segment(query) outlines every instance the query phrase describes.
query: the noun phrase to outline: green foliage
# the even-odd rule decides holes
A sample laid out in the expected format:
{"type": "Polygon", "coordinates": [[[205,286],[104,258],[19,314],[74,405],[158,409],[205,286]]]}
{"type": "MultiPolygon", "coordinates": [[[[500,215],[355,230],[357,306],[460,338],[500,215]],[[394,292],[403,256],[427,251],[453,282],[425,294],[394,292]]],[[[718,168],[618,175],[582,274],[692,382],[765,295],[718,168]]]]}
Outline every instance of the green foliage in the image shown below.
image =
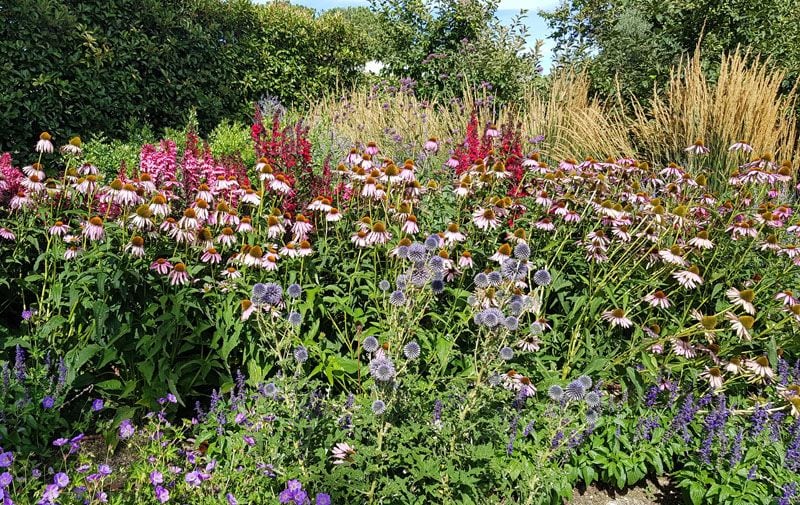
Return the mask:
{"type": "Polygon", "coordinates": [[[250,115],[253,102],[268,94],[288,103],[318,95],[336,85],[350,83],[357,79],[368,54],[345,17],[333,14],[316,19],[310,10],[281,3],[258,5],[246,0],[182,0],[174,2],[119,0],[80,2],[69,0],[23,0],[4,5],[0,13],[0,70],[5,78],[0,98],[0,150],[27,151],[42,131],[51,131],[62,145],[73,135],[105,134],[118,138],[130,121],[152,125],[156,130],[184,123],[191,108],[196,108],[201,131],[207,132],[224,118],[241,120],[250,115]]]}
{"type": "Polygon", "coordinates": [[[498,5],[497,0],[439,0],[433,3],[420,0],[374,0],[372,5],[380,20],[379,28],[383,36],[381,59],[386,66],[384,73],[414,80],[418,90],[426,97],[442,94],[448,97],[460,96],[464,89],[490,84],[498,98],[508,100],[518,97],[523,88],[537,79],[539,56],[538,50],[526,49],[526,32],[519,16],[511,27],[502,27],[494,15],[498,5]]]}
{"type": "Polygon", "coordinates": [[[551,11],[542,13],[553,31],[557,59],[562,65],[577,64],[587,66],[598,90],[612,96],[618,85],[625,95],[632,94],[641,99],[648,99],[654,86],[661,87],[672,66],[699,47],[709,63],[714,62],[722,52],[732,52],[738,47],[773,58],[773,62],[786,68],[790,75],[786,85],[791,87],[794,78],[800,75],[800,54],[798,42],[800,27],[800,4],[792,0],[768,0],[762,3],[743,0],[706,0],[692,1],[618,0],[611,2],[592,0],[570,0],[551,11]]]}

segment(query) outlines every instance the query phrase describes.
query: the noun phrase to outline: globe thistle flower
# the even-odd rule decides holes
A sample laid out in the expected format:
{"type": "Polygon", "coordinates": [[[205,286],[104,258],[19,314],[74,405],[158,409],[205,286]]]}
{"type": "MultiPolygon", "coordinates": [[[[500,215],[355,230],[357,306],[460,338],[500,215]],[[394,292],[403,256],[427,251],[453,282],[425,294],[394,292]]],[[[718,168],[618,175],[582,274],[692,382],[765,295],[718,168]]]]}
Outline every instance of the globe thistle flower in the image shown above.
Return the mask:
{"type": "Polygon", "coordinates": [[[282,301],[282,289],[280,285],[270,282],[262,285],[263,294],[255,301],[273,306],[278,306],[282,301]]]}
{"type": "Polygon", "coordinates": [[[506,317],[503,323],[506,328],[510,331],[514,331],[518,329],[519,325],[519,321],[517,317],[513,316],[509,316],[507,317],[506,317]]]}
{"type": "Polygon", "coordinates": [[[257,283],[252,286],[251,292],[251,299],[256,302],[261,302],[266,294],[267,292],[267,288],[266,284],[262,283],[257,283]]]}
{"type": "Polygon", "coordinates": [[[300,364],[304,363],[308,358],[308,352],[305,347],[301,345],[296,347],[293,352],[294,359],[300,364]]]}
{"type": "Polygon", "coordinates": [[[288,314],[287,319],[290,325],[295,326],[300,326],[302,323],[303,318],[301,314],[299,312],[293,311],[288,314]]]}
{"type": "Polygon", "coordinates": [[[558,385],[553,385],[548,388],[548,396],[554,401],[559,402],[563,399],[564,391],[562,387],[558,385]]]}
{"type": "Polygon", "coordinates": [[[515,245],[513,252],[515,258],[519,260],[525,260],[529,259],[531,252],[530,247],[524,242],[520,242],[515,245]]]}
{"type": "Polygon", "coordinates": [[[425,261],[427,255],[427,251],[424,245],[416,242],[408,246],[408,251],[407,255],[408,259],[414,262],[418,262],[425,261]]]}
{"type": "Polygon", "coordinates": [[[445,285],[443,280],[439,279],[433,279],[431,282],[431,289],[434,294],[441,294],[444,290],[445,285]]]}
{"type": "Polygon", "coordinates": [[[381,280],[378,284],[378,288],[382,291],[385,292],[391,289],[391,285],[389,281],[384,279],[385,280],[381,280]]]}
{"type": "Polygon", "coordinates": [[[378,399],[373,402],[371,407],[372,411],[375,415],[382,415],[386,410],[386,406],[385,402],[379,399],[378,399]]]}
{"type": "Polygon", "coordinates": [[[412,269],[411,274],[411,283],[416,287],[420,288],[424,286],[430,278],[431,271],[423,264],[418,267],[416,266],[412,269]]]}
{"type": "Polygon", "coordinates": [[[473,280],[477,288],[486,289],[489,285],[489,280],[487,275],[483,272],[479,272],[479,273],[475,275],[473,280]]]}
{"type": "Polygon", "coordinates": [[[509,361],[513,359],[514,357],[514,352],[512,348],[507,346],[500,348],[499,354],[500,358],[505,361],[509,361]]]}
{"type": "Polygon", "coordinates": [[[584,400],[586,402],[587,406],[593,409],[599,406],[601,402],[601,398],[600,398],[599,394],[593,391],[590,391],[585,395],[584,400]]]}
{"type": "Polygon", "coordinates": [[[389,359],[385,357],[379,357],[372,360],[369,365],[370,373],[375,380],[382,382],[388,382],[394,379],[396,372],[393,362],[389,359]]]}
{"type": "Polygon", "coordinates": [[[586,389],[583,383],[579,380],[576,380],[569,383],[564,391],[564,399],[567,401],[576,401],[580,400],[584,397],[586,393],[586,389]]]}
{"type": "Polygon", "coordinates": [[[592,387],[593,383],[592,379],[590,377],[586,375],[581,375],[583,376],[579,376],[577,380],[580,381],[584,388],[588,390],[588,389],[592,387]]]}
{"type": "Polygon", "coordinates": [[[366,352],[371,353],[376,351],[381,346],[377,338],[373,336],[367,336],[362,343],[362,347],[366,352]]]}
{"type": "Polygon", "coordinates": [[[502,274],[496,271],[492,271],[487,274],[488,281],[490,286],[497,287],[501,285],[502,281],[502,274]]]}
{"type": "Polygon", "coordinates": [[[445,267],[443,258],[437,255],[431,257],[428,261],[428,266],[435,272],[439,272],[443,271],[444,267],[445,267]]]}
{"type": "Polygon", "coordinates": [[[278,393],[278,388],[274,383],[270,382],[263,387],[262,394],[266,397],[274,399],[278,393]]]}
{"type": "Polygon", "coordinates": [[[535,272],[533,278],[534,283],[538,286],[547,286],[552,282],[552,278],[549,272],[545,269],[540,269],[535,272]]]}
{"type": "Polygon", "coordinates": [[[502,381],[502,376],[497,373],[493,373],[488,377],[487,381],[490,386],[495,387],[499,385],[502,381]]]}
{"type": "Polygon", "coordinates": [[[439,246],[440,242],[440,237],[434,234],[429,236],[425,239],[424,246],[427,251],[432,251],[436,250],[439,246]]]}
{"type": "Polygon", "coordinates": [[[404,346],[403,351],[405,357],[410,360],[418,359],[421,353],[421,349],[419,345],[416,341],[410,341],[404,346]]]}
{"type": "Polygon", "coordinates": [[[389,297],[389,301],[392,305],[397,307],[405,304],[406,298],[405,294],[400,290],[394,290],[389,297]]]}
{"type": "Polygon", "coordinates": [[[502,263],[501,268],[501,272],[502,276],[510,280],[517,281],[524,279],[528,273],[528,266],[523,260],[511,259],[509,258],[502,263]]]}
{"type": "Polygon", "coordinates": [[[498,308],[491,307],[484,310],[480,312],[480,323],[489,328],[494,328],[501,324],[504,319],[502,312],[498,308]]]}
{"type": "Polygon", "coordinates": [[[588,410],[585,415],[585,419],[587,424],[592,425],[596,424],[596,423],[599,418],[599,412],[595,410],[588,410]]]}
{"type": "Polygon", "coordinates": [[[293,283],[288,286],[286,290],[287,296],[294,299],[299,298],[302,294],[302,288],[299,284],[293,283]]]}

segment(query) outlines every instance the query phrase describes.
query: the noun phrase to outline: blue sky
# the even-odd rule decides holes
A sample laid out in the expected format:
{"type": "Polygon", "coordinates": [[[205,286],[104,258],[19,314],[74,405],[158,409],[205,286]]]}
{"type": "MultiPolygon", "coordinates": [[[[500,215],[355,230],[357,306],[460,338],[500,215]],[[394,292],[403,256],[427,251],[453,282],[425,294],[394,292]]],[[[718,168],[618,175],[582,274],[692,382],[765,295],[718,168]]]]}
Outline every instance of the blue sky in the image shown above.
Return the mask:
{"type": "MultiPolygon", "coordinates": [[[[536,14],[539,9],[552,9],[559,4],[561,0],[500,0],[497,16],[504,23],[509,23],[514,15],[518,14],[521,9],[527,9],[528,13],[524,21],[528,27],[529,43],[532,47],[536,39],[544,39],[542,66],[548,71],[552,62],[552,41],[546,38],[548,33],[546,22],[536,14]]],[[[357,6],[369,6],[369,0],[290,0],[294,3],[310,7],[319,10],[323,10],[336,7],[357,6]]]]}

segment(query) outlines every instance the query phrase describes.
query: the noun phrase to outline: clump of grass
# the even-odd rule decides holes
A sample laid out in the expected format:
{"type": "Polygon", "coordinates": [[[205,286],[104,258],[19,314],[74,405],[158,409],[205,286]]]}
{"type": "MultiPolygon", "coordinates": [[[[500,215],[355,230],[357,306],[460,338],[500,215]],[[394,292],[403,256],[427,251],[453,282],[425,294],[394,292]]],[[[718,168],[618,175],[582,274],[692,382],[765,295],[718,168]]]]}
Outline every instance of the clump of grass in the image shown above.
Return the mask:
{"type": "Polygon", "coordinates": [[[784,94],[780,88],[786,76],[784,71],[771,65],[769,60],[761,60],[739,51],[722,56],[718,75],[712,80],[703,70],[699,49],[691,59],[685,60],[672,71],[666,91],[662,93],[655,92],[649,108],[635,102],[631,126],[635,142],[647,156],[658,162],[680,161],[686,158],[685,148],[700,139],[710,150],[707,164],[712,180],[720,181],[728,176],[729,172],[744,161],[741,154],[728,152],[734,142],[745,141],[754,148],[753,156],[769,153],[778,159],[791,159],[798,153],[796,117],[793,113],[797,96],[796,86],[784,94]]]}

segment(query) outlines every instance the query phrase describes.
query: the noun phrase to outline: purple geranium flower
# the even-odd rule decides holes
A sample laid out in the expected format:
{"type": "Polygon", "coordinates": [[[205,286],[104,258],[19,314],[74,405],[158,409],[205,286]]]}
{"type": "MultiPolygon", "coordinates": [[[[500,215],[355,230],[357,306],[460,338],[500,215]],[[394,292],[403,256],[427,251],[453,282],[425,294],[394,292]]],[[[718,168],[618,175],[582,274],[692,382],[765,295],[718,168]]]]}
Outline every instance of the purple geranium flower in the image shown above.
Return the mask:
{"type": "Polygon", "coordinates": [[[55,403],[55,399],[51,396],[47,395],[49,396],[45,396],[42,400],[42,407],[45,409],[49,409],[53,408],[55,403]]]}
{"type": "Polygon", "coordinates": [[[14,460],[14,453],[10,452],[0,452],[0,468],[5,468],[10,467],[14,460]]]}
{"type": "Polygon", "coordinates": [[[53,482],[60,488],[65,488],[69,484],[70,480],[67,474],[63,472],[58,472],[54,477],[53,482]]]}
{"type": "Polygon", "coordinates": [[[226,498],[228,505],[238,505],[238,501],[235,498],[231,493],[227,493],[226,496],[226,498]]]}
{"type": "Polygon", "coordinates": [[[98,473],[103,476],[107,476],[111,474],[112,473],[112,469],[109,465],[105,464],[102,464],[98,466],[98,473]]]}
{"type": "Polygon", "coordinates": [[[150,479],[151,484],[155,486],[162,483],[164,481],[162,473],[156,470],[155,470],[151,472],[149,477],[150,479]]]}
{"type": "Polygon", "coordinates": [[[135,431],[134,427],[129,419],[124,419],[121,423],[119,427],[119,434],[120,438],[125,439],[129,438],[134,435],[135,431]]]}
{"type": "Polygon", "coordinates": [[[165,488],[159,485],[155,487],[155,495],[159,503],[165,503],[169,500],[170,496],[169,491],[165,488]]]}
{"type": "Polygon", "coordinates": [[[13,480],[13,476],[8,472],[3,472],[0,476],[0,488],[4,488],[9,486],[12,482],[13,480]]]}
{"type": "Polygon", "coordinates": [[[104,402],[103,400],[98,398],[98,399],[93,400],[92,404],[92,408],[91,406],[93,412],[97,412],[103,409],[104,407],[104,402]]]}
{"type": "Polygon", "coordinates": [[[326,493],[318,493],[316,496],[315,500],[315,504],[318,505],[331,505],[331,496],[326,493]]]}

